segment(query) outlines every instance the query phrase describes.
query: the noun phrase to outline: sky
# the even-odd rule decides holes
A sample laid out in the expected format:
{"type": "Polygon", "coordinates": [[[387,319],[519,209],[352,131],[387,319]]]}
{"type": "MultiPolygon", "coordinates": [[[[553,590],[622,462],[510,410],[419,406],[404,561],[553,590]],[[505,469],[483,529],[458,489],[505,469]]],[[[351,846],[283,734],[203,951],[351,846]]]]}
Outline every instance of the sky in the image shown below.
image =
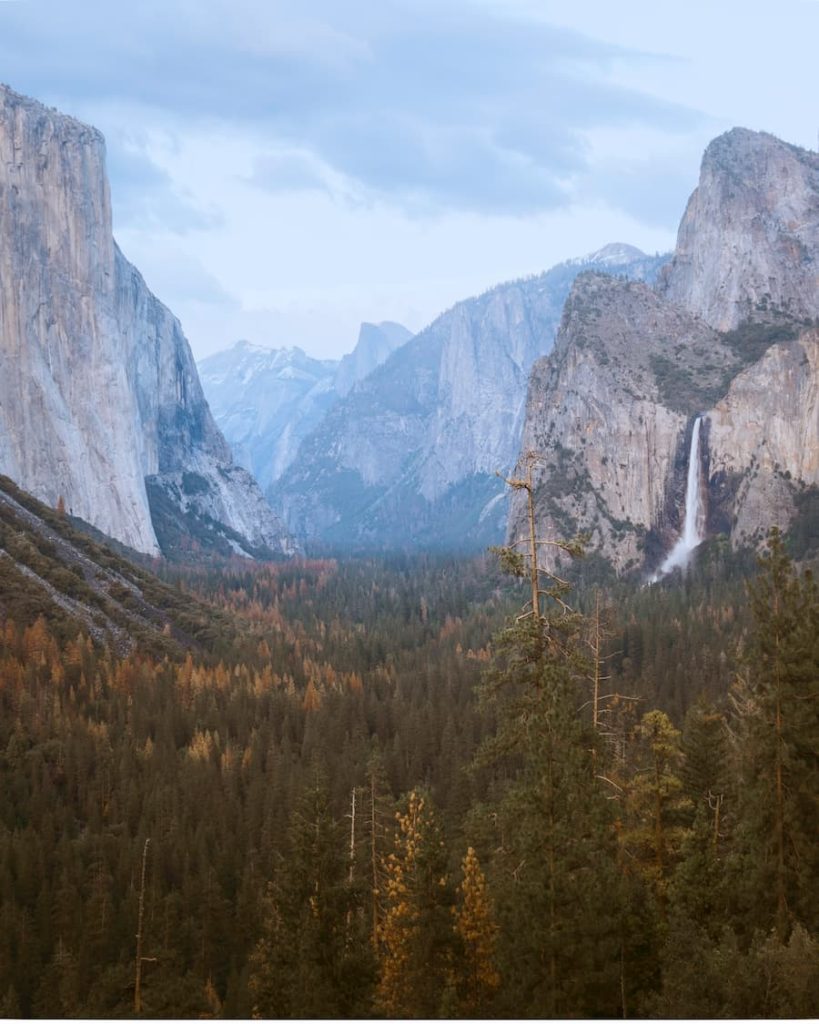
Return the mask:
{"type": "Polygon", "coordinates": [[[198,359],[244,338],[269,347],[299,345],[315,357],[336,357],[353,348],[361,321],[396,320],[416,332],[460,299],[620,240],[652,252],[670,250],[705,147],[712,138],[735,125],[769,131],[797,145],[817,148],[819,0],[690,0],[683,4],[584,0],[224,0],[0,0],[0,81],[100,128],[106,136],[115,237],[156,294],[178,315],[198,359]]]}

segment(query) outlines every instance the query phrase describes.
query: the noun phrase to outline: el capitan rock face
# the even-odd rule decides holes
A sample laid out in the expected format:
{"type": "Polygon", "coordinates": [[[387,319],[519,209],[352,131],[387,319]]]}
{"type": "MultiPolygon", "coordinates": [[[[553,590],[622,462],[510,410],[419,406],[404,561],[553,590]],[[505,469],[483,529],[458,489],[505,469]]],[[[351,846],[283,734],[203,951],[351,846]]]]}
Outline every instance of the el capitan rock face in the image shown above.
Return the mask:
{"type": "Polygon", "coordinates": [[[233,463],[230,451],[208,411],[187,341],[176,318],[153,295],[113,242],[103,137],[97,131],[0,86],[0,470],[36,496],[52,504],[62,495],[70,512],[141,552],[158,553],[162,521],[172,511],[197,534],[199,543],[236,551],[285,554],[295,550],[290,537],[264,501],[253,479],[233,463]]]}
{"type": "MultiPolygon", "coordinates": [[[[683,218],[677,251],[654,288],[588,275],[579,276],[568,300],[553,354],[535,364],[530,383],[520,463],[532,452],[535,459],[536,500],[545,532],[566,539],[579,532],[591,533],[590,549],[603,555],[619,570],[656,567],[681,531],[691,431],[696,415],[703,415],[701,450],[707,533],[729,533],[734,545],[758,541],[771,525],[788,526],[803,492],[819,484],[819,408],[817,404],[817,332],[810,323],[819,311],[816,271],[819,254],[819,158],[766,135],[737,129],[717,139],[705,151],[701,179],[683,218]]],[[[508,535],[512,542],[522,542],[526,532],[525,503],[519,493],[512,498],[508,535]]]]}

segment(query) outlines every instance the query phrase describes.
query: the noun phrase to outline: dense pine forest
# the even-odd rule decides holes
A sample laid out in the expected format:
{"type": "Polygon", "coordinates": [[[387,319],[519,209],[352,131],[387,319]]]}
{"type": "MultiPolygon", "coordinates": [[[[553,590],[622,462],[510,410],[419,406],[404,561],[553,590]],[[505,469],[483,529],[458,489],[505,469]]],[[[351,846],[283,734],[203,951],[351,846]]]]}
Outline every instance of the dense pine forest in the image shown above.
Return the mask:
{"type": "Polygon", "coordinates": [[[819,592],[805,561],[795,564],[781,538],[773,533],[761,561],[710,541],[689,574],[649,587],[604,579],[591,558],[568,567],[563,581],[510,558],[389,557],[159,569],[154,599],[176,617],[127,651],[96,638],[62,609],[24,600],[5,579],[0,636],[0,1012],[4,1016],[323,1017],[811,1016],[819,1005],[819,592]]]}

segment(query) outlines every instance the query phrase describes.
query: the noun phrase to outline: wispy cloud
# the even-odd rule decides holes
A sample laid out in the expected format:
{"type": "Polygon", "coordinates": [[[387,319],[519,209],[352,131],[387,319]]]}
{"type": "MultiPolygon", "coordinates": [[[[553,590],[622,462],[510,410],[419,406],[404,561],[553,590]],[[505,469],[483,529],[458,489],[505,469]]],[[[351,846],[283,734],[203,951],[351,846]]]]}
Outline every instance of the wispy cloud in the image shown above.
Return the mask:
{"type": "Polygon", "coordinates": [[[184,234],[189,231],[207,229],[217,226],[221,219],[217,211],[202,209],[149,157],[145,148],[114,133],[109,133],[106,142],[108,171],[116,190],[114,209],[117,229],[139,226],[142,230],[159,229],[176,234],[184,234]]]}
{"type": "MultiPolygon", "coordinates": [[[[349,181],[361,193],[425,214],[443,208],[502,214],[529,214],[566,205],[575,198],[571,183],[586,174],[590,164],[582,133],[597,128],[640,125],[671,134],[690,131],[700,122],[697,112],[612,83],[613,64],[645,60],[645,55],[535,20],[505,18],[501,12],[459,0],[446,5],[396,0],[348,0],[343,5],[325,0],[208,0],[145,0],[127,8],[99,0],[29,0],[24,4],[4,4],[0,16],[0,67],[13,86],[47,98],[58,96],[83,108],[100,99],[159,111],[182,127],[193,122],[243,124],[291,153],[261,161],[252,180],[267,190],[327,188],[323,167],[349,181]]],[[[161,195],[161,184],[148,162],[139,167],[112,148],[112,175],[116,186],[143,183],[161,195]]],[[[176,197],[177,213],[184,228],[185,204],[176,197]]],[[[607,188],[606,201],[618,201],[607,188]]]]}

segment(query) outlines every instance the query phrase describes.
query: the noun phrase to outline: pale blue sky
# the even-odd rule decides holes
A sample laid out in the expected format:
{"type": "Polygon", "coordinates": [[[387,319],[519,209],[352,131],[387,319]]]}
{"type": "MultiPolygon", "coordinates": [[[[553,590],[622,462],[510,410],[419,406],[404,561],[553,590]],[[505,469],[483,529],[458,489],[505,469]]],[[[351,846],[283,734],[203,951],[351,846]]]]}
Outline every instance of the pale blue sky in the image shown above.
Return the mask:
{"type": "Polygon", "coordinates": [[[416,331],[450,304],[502,280],[531,273],[616,240],[654,251],[670,247],[708,139],[735,125],[767,130],[802,146],[817,147],[819,3],[809,0],[762,3],[692,0],[685,4],[532,0],[144,0],[128,6],[97,0],[5,0],[0,3],[0,77],[17,89],[93,123],[107,134],[116,237],[156,292],[179,316],[199,357],[244,337],[269,346],[299,344],[315,355],[338,355],[352,347],[360,320],[395,319],[416,331]]]}

